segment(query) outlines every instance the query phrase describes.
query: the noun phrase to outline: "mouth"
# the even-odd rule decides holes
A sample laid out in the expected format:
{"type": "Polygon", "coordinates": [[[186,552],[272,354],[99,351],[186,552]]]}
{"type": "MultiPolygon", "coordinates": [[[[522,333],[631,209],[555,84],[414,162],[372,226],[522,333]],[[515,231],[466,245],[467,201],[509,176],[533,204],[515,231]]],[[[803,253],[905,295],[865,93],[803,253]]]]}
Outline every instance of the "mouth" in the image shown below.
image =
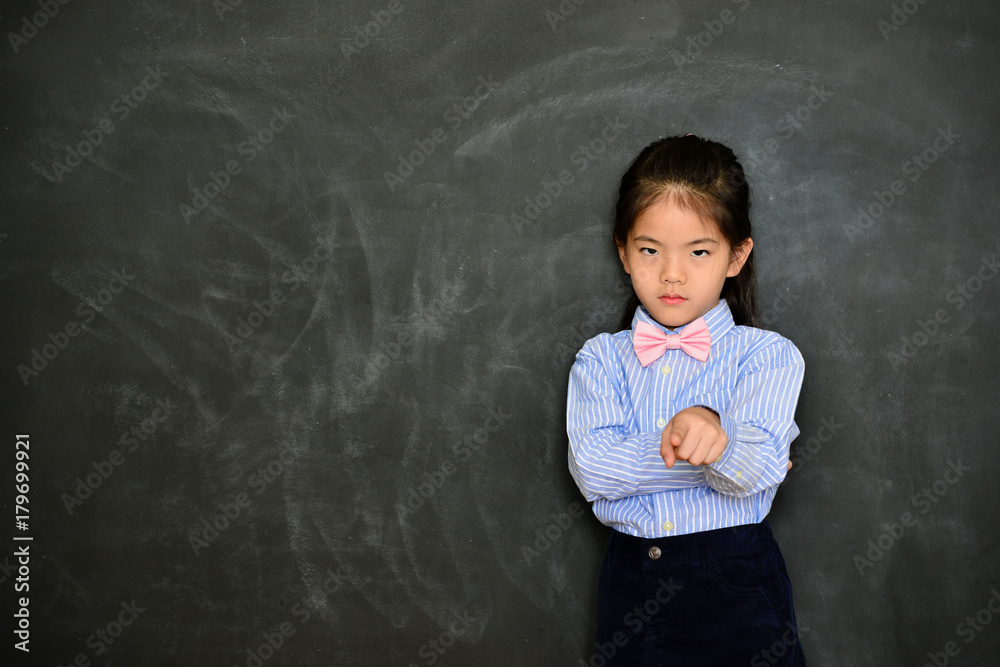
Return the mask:
{"type": "Polygon", "coordinates": [[[678,295],[668,294],[659,297],[660,301],[668,305],[677,305],[684,302],[686,299],[678,295]]]}

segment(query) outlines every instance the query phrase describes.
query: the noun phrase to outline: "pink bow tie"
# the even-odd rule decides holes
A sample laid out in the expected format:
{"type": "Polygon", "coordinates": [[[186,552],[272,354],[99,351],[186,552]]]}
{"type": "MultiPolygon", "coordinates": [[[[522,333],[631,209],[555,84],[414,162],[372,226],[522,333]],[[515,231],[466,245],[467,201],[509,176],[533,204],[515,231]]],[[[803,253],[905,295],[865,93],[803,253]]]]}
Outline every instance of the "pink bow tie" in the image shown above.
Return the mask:
{"type": "Polygon", "coordinates": [[[711,338],[707,325],[703,317],[699,317],[685,327],[681,334],[668,335],[656,327],[646,322],[638,322],[633,333],[633,344],[637,357],[644,368],[660,357],[668,349],[680,349],[690,356],[700,361],[706,361],[709,355],[711,338]]]}

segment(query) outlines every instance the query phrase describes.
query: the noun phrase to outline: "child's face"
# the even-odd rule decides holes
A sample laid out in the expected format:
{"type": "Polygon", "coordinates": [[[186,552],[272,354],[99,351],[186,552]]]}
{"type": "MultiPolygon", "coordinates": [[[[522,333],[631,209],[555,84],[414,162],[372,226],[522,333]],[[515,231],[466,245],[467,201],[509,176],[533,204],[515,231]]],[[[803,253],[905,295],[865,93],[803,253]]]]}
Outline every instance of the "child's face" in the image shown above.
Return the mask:
{"type": "Polygon", "coordinates": [[[636,219],[625,247],[619,248],[620,258],[641,303],[655,320],[669,329],[686,325],[711,310],[718,302],[725,279],[739,273],[753,245],[749,238],[734,253],[713,222],[705,221],[692,211],[678,206],[668,199],[649,206],[636,219]]]}

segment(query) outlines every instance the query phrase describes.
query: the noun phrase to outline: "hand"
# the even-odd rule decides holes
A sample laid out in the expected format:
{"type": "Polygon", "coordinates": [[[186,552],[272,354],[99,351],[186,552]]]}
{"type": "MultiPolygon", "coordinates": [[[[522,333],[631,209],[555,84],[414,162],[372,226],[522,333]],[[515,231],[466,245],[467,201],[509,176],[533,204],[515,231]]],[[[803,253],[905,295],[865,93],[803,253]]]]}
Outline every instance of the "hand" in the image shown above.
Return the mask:
{"type": "Polygon", "coordinates": [[[668,422],[661,435],[661,447],[660,452],[667,468],[671,468],[677,460],[683,460],[693,465],[699,465],[713,463],[721,457],[728,442],[728,438],[722,428],[719,416],[711,410],[701,407],[691,407],[680,411],[668,422]]]}

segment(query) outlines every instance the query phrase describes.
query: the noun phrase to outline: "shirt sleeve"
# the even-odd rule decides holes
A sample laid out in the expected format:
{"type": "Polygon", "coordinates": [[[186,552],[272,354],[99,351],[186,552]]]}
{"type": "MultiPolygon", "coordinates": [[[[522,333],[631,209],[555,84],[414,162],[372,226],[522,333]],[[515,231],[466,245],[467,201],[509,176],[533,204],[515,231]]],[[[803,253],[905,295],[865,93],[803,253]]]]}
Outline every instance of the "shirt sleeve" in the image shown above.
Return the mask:
{"type": "Polygon", "coordinates": [[[623,377],[609,374],[604,362],[593,350],[592,340],[578,353],[570,373],[567,412],[567,428],[569,440],[569,471],[586,500],[591,502],[599,498],[616,499],[630,496],[707,486],[705,472],[700,468],[680,461],[668,470],[660,453],[660,433],[644,434],[631,434],[624,404],[623,377]]]}
{"type": "Polygon", "coordinates": [[[804,361],[799,351],[790,341],[775,334],[776,339],[753,354],[739,371],[735,390],[728,399],[720,392],[693,397],[691,404],[710,408],[719,414],[721,426],[727,437],[727,445],[720,459],[704,467],[707,484],[720,493],[732,496],[749,496],[781,483],[786,474],[790,443],[800,432],[793,419],[804,375],[804,361]]]}

